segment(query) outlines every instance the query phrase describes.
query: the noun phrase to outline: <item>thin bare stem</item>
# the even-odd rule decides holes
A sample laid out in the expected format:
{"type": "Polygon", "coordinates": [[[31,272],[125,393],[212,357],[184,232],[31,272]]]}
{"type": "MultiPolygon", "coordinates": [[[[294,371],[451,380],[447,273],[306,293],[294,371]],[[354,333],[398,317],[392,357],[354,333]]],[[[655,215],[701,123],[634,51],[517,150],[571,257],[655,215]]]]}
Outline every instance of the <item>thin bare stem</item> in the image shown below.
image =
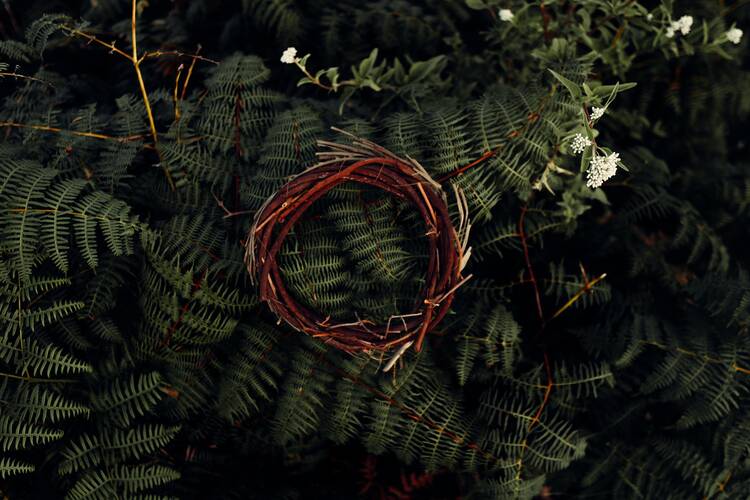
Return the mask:
{"type": "Polygon", "coordinates": [[[571,306],[584,294],[590,292],[597,283],[606,277],[606,272],[596,278],[590,282],[586,279],[584,284],[579,291],[561,307],[558,309],[550,319],[554,319],[561,314],[571,306]]]}
{"type": "Polygon", "coordinates": [[[183,52],[174,50],[172,51],[164,51],[158,50],[144,53],[139,60],[139,63],[145,60],[145,59],[162,57],[163,56],[168,56],[185,57],[190,58],[194,61],[198,60],[210,63],[215,65],[219,65],[219,61],[208,58],[198,55],[198,53],[194,54],[183,53],[183,52]]]}
{"type": "MultiPolygon", "coordinates": [[[[327,85],[321,82],[320,79],[312,75],[305,67],[296,60],[294,62],[297,67],[304,73],[311,82],[313,84],[325,90],[330,91],[334,91],[337,89],[332,86],[327,85]]],[[[342,82],[337,86],[340,86],[347,82],[342,82]]]]}
{"type": "Polygon", "coordinates": [[[14,122],[0,122],[0,127],[24,128],[55,133],[67,134],[105,140],[111,140],[119,142],[131,142],[140,140],[149,136],[145,135],[115,136],[99,133],[78,131],[42,125],[32,124],[26,124],[14,122]]]}
{"type": "MultiPolygon", "coordinates": [[[[137,0],[132,0],[131,30],[132,44],[132,55],[130,59],[133,64],[134,68],[139,84],[149,122],[149,124],[154,145],[161,160],[161,155],[158,148],[158,135],[151,106],[140,67],[140,62],[137,50],[137,33],[136,29],[137,21],[137,0]]],[[[175,184],[165,162],[160,161],[163,170],[172,191],[176,189],[175,184]]]]}
{"type": "Polygon", "coordinates": [[[52,379],[36,378],[27,376],[23,376],[7,373],[0,372],[0,377],[11,379],[20,380],[27,382],[34,383],[74,383],[78,380],[70,379],[52,379]]]}
{"type": "Polygon", "coordinates": [[[45,84],[51,87],[55,87],[49,82],[44,80],[14,72],[0,72],[0,78],[7,77],[15,78],[20,79],[24,79],[45,84]]]}
{"type": "MultiPolygon", "coordinates": [[[[189,81],[192,75],[197,59],[198,58],[193,58],[189,67],[188,72],[185,79],[183,83],[182,91],[180,97],[181,101],[185,99],[189,81]]],[[[201,51],[201,47],[199,44],[196,54],[201,51]]]]}
{"type": "Polygon", "coordinates": [[[675,352],[687,356],[697,358],[709,363],[718,364],[723,364],[738,372],[746,375],[750,375],[750,369],[741,366],[734,362],[728,363],[721,359],[685,349],[681,347],[674,347],[655,341],[641,340],[641,344],[652,346],[668,352],[675,352]]]}
{"type": "Polygon", "coordinates": [[[535,297],[537,312],[543,329],[546,321],[545,320],[541,302],[541,297],[537,282],[531,262],[529,253],[524,225],[525,215],[527,211],[527,207],[524,206],[521,211],[521,214],[519,218],[518,229],[519,238],[520,238],[523,250],[526,267],[529,274],[529,280],[533,286],[535,297]]]}
{"type": "Polygon", "coordinates": [[[108,43],[99,39],[95,36],[85,32],[64,25],[60,25],[61,29],[72,35],[81,37],[87,39],[91,43],[95,43],[110,49],[110,51],[123,57],[132,62],[133,62],[131,55],[116,47],[114,42],[108,43]]]}
{"type": "Polygon", "coordinates": [[[437,183],[442,183],[451,178],[462,174],[466,171],[481,163],[487,159],[496,155],[495,151],[489,151],[484,153],[481,157],[464,166],[452,171],[445,175],[437,179],[437,183]]]}
{"type": "Polygon", "coordinates": [[[178,93],[179,83],[183,68],[181,63],[177,71],[173,93],[174,110],[175,116],[175,121],[179,121],[180,117],[179,102],[179,98],[178,93]]]}

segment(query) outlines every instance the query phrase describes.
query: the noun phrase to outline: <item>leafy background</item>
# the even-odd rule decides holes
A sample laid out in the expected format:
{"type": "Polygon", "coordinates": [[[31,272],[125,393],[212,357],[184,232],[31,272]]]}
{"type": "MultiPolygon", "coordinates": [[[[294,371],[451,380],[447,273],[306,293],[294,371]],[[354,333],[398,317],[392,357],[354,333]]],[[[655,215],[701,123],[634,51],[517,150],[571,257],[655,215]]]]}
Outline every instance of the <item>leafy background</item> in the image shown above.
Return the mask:
{"type": "MultiPolygon", "coordinates": [[[[144,1],[136,5],[138,54],[156,134],[152,132],[133,62],[127,59],[132,44],[130,1],[5,1],[0,16],[0,128],[0,410],[0,491],[6,498],[660,498],[745,498],[750,487],[750,356],[748,340],[750,283],[745,245],[750,191],[746,133],[750,106],[747,39],[735,47],[724,35],[734,24],[749,30],[747,2],[521,1],[144,1]],[[471,282],[461,288],[453,310],[419,355],[408,352],[390,373],[381,372],[385,357],[345,355],[278,324],[258,300],[244,266],[242,245],[255,210],[285,179],[315,162],[316,140],[338,138],[329,126],[340,127],[418,160],[438,179],[493,151],[491,159],[443,183],[463,189],[473,216],[471,282]],[[569,152],[570,138],[581,126],[581,107],[602,102],[570,94],[549,69],[577,85],[638,84],[619,95],[598,124],[597,142],[619,152],[626,167],[598,191],[585,187],[585,164],[569,152]],[[278,60],[289,45],[309,55],[308,68],[334,68],[359,83],[337,94],[309,85],[298,87],[299,69],[278,60]],[[686,14],[696,19],[689,35],[665,36],[668,24],[686,14]],[[497,18],[500,7],[514,11],[512,23],[497,18]],[[383,83],[379,92],[364,83],[367,78],[383,83]]],[[[419,286],[423,241],[408,207],[357,186],[344,186],[316,207],[284,245],[283,274],[298,298],[331,314],[385,317],[409,304],[419,286]]]]}

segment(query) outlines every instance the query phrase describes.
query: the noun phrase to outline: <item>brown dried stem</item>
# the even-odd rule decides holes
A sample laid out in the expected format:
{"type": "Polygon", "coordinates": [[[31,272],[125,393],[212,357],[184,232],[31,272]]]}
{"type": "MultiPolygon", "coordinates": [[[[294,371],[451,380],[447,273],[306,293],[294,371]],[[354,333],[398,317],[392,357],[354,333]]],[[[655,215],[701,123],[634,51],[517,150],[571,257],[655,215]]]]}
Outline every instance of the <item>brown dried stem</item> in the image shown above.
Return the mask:
{"type": "MultiPolygon", "coordinates": [[[[137,20],[137,0],[132,0],[131,30],[132,44],[132,55],[130,59],[133,65],[138,81],[148,119],[154,145],[158,154],[158,135],[150,102],[140,67],[141,59],[138,58],[137,45],[137,32],[136,28],[137,20]]],[[[175,185],[170,172],[164,162],[160,161],[161,165],[171,189],[175,191],[175,185]]]]}
{"type": "Polygon", "coordinates": [[[26,75],[21,74],[14,71],[15,72],[0,72],[0,78],[6,77],[18,79],[23,79],[40,83],[42,83],[51,87],[54,87],[50,82],[37,78],[26,75]]]}
{"type": "Polygon", "coordinates": [[[49,132],[74,135],[105,140],[111,140],[119,142],[128,142],[137,141],[146,138],[146,135],[114,136],[99,133],[78,131],[37,124],[27,124],[7,121],[5,122],[0,122],[0,127],[23,128],[49,132]]]}

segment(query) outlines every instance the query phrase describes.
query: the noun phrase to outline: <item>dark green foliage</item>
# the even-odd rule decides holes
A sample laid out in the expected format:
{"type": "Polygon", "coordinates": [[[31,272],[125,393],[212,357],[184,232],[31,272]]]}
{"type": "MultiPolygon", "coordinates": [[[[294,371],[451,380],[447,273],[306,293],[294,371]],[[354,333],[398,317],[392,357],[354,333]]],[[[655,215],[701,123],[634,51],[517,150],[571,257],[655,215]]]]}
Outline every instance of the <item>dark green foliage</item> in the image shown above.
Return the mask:
{"type": "MultiPolygon", "coordinates": [[[[746,247],[750,194],[746,133],[750,103],[747,40],[731,45],[725,34],[734,25],[750,31],[746,2],[583,2],[219,0],[137,2],[139,63],[158,138],[155,143],[133,62],[111,47],[131,53],[131,2],[7,1],[0,17],[0,496],[13,499],[322,498],[668,498],[745,499],[750,488],[750,280],[746,247]],[[423,352],[345,354],[276,322],[248,277],[243,246],[255,212],[291,177],[315,163],[319,140],[347,141],[329,127],[341,128],[415,160],[443,186],[453,223],[462,223],[464,195],[470,220],[468,282],[459,289],[449,315],[427,338],[423,352]],[[594,191],[585,184],[591,148],[579,158],[571,149],[573,135],[583,132],[622,157],[616,175],[594,191]],[[308,71],[360,82],[334,91],[310,84],[297,87],[301,68],[278,60],[287,45],[296,45],[308,71]],[[667,27],[683,15],[694,16],[692,31],[667,37],[667,27]],[[587,124],[583,117],[616,93],[602,118],[587,124]],[[512,9],[513,21],[500,20],[499,9],[512,9]]],[[[337,319],[387,321],[418,306],[427,266],[427,230],[412,206],[368,186],[344,184],[314,204],[290,232],[278,256],[283,279],[300,304],[337,319]]]]}

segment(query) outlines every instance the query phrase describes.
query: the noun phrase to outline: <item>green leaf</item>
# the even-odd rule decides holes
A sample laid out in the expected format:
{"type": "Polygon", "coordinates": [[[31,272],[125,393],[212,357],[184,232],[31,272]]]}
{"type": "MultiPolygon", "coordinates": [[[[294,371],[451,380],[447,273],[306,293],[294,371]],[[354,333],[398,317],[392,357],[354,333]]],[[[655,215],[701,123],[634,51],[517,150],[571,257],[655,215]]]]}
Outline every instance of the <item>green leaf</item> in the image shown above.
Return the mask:
{"type": "Polygon", "coordinates": [[[608,96],[614,93],[615,94],[634,88],[638,84],[635,82],[628,82],[624,83],[620,83],[613,85],[603,85],[595,88],[593,91],[596,96],[601,97],[608,96]]]}
{"type": "Polygon", "coordinates": [[[548,68],[548,71],[553,74],[553,76],[565,86],[571,95],[577,102],[582,97],[580,86],[574,82],[563,76],[553,70],[548,68]]]}

